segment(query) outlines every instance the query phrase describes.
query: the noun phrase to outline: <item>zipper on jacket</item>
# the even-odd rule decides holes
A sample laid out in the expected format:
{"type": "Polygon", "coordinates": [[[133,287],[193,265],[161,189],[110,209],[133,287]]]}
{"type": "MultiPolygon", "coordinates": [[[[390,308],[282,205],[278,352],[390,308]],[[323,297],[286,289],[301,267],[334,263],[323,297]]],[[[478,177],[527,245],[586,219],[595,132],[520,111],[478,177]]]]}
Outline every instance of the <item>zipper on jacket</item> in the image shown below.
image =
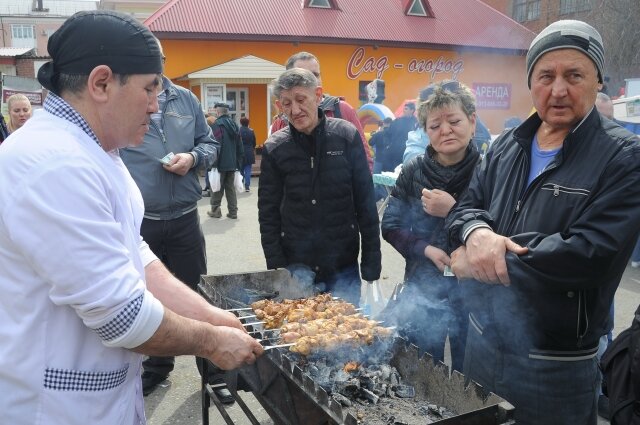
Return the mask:
{"type": "MultiPolygon", "coordinates": [[[[511,232],[514,231],[513,227],[516,221],[517,216],[532,189],[536,184],[536,182],[543,178],[543,177],[556,168],[557,168],[557,164],[551,164],[528,185],[526,187],[521,195],[518,199],[515,208],[508,226],[507,227],[507,232],[511,232]]],[[[528,156],[525,155],[528,163],[530,162],[528,156]]],[[[528,164],[527,169],[531,166],[528,164]]],[[[559,192],[559,188],[555,189],[559,192]]]]}
{"type": "Polygon", "coordinates": [[[312,155],[310,158],[311,169],[315,168],[314,167],[314,158],[312,155]]]}

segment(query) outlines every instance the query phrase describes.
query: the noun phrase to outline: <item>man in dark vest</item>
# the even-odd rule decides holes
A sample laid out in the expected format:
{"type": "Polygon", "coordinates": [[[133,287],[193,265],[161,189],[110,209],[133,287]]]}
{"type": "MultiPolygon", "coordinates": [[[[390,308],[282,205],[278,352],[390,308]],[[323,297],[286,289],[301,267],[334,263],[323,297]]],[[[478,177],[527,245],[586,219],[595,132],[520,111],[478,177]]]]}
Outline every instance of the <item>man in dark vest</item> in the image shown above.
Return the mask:
{"type": "Polygon", "coordinates": [[[211,209],[207,213],[210,217],[219,218],[222,216],[221,209],[222,196],[226,194],[228,209],[227,217],[231,219],[237,219],[237,198],[234,186],[234,176],[236,171],[242,169],[243,157],[243,146],[239,134],[239,128],[237,124],[228,114],[229,106],[224,103],[215,103],[216,113],[218,118],[211,126],[215,139],[219,141],[221,145],[218,163],[218,170],[220,174],[220,190],[212,193],[211,200],[211,209]]]}

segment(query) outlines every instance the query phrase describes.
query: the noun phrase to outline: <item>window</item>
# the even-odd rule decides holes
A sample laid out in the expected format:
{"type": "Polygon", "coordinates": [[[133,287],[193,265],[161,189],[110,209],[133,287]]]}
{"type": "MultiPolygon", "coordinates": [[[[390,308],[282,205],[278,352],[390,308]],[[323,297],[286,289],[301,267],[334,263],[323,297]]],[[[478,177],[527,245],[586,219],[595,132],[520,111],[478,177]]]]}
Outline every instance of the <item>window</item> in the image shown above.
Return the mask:
{"type": "Polygon", "coordinates": [[[569,14],[579,12],[583,12],[591,10],[593,7],[593,0],[560,0],[560,13],[561,15],[565,14],[569,14]]]}
{"type": "Polygon", "coordinates": [[[328,9],[332,8],[331,4],[330,4],[329,0],[310,0],[308,4],[308,7],[313,8],[313,7],[320,8],[328,8],[328,9]]]}
{"type": "Polygon", "coordinates": [[[538,19],[540,15],[540,0],[514,0],[513,19],[520,22],[530,21],[538,19]]]}
{"type": "Polygon", "coordinates": [[[12,35],[12,47],[26,47],[31,48],[36,47],[36,42],[35,31],[34,26],[30,25],[11,25],[12,35]]]}
{"type": "Polygon", "coordinates": [[[428,16],[428,15],[421,0],[413,0],[413,2],[407,13],[407,15],[414,16],[428,16]]]}

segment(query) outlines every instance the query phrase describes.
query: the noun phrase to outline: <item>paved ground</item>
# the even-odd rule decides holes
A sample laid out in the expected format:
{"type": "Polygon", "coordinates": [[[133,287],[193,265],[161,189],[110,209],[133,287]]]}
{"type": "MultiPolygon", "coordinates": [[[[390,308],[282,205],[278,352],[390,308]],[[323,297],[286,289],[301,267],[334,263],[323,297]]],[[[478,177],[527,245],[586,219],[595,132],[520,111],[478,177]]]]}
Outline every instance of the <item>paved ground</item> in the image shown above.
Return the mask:
{"type": "MultiPolygon", "coordinates": [[[[259,229],[257,218],[257,179],[253,179],[253,185],[251,193],[242,193],[238,195],[239,212],[237,221],[224,217],[227,211],[225,201],[223,199],[223,219],[211,219],[206,214],[210,197],[200,201],[199,211],[207,244],[208,274],[224,274],[264,270],[265,264],[260,242],[259,229]]],[[[145,398],[147,418],[150,425],[194,425],[202,423],[199,387],[199,376],[192,357],[179,357],[176,361],[176,368],[167,381],[149,396],[145,398]]],[[[616,297],[616,327],[614,333],[618,333],[629,325],[634,311],[640,302],[640,270],[628,267],[616,297]]],[[[381,281],[385,292],[390,293],[394,285],[402,279],[404,260],[390,245],[382,241],[383,272],[381,281]]],[[[271,420],[250,393],[241,393],[262,424],[272,424],[271,420]]],[[[249,425],[250,423],[235,404],[226,410],[237,425],[249,425]]],[[[210,424],[224,424],[223,419],[214,407],[210,411],[210,424]]],[[[601,419],[599,425],[609,423],[601,419]]]]}

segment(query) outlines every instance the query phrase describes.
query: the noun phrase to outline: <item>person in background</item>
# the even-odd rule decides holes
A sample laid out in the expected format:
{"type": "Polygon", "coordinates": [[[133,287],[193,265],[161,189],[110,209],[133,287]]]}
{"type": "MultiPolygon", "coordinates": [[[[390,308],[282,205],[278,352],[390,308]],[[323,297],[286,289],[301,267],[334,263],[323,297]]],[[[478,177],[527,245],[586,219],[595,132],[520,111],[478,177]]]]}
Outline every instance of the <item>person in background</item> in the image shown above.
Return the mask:
{"type": "Polygon", "coordinates": [[[299,266],[310,273],[308,279],[320,292],[329,292],[354,304],[359,304],[361,287],[358,259],[360,254],[360,271],[364,280],[373,282],[379,278],[381,269],[379,222],[373,191],[373,184],[359,132],[353,125],[344,120],[325,117],[320,105],[322,101],[322,88],[313,72],[300,68],[292,68],[282,74],[272,85],[277,105],[288,117],[289,126],[272,134],[263,146],[258,204],[261,241],[268,269],[287,267],[291,270],[299,266]]]}
{"type": "Polygon", "coordinates": [[[9,131],[3,115],[0,112],[0,144],[2,144],[6,139],[9,135],[9,131]]]}
{"type": "Polygon", "coordinates": [[[252,166],[255,162],[256,137],[253,129],[249,127],[249,119],[243,116],[240,120],[241,127],[240,128],[240,137],[242,141],[244,151],[242,172],[244,181],[245,192],[249,192],[251,179],[252,166]]]}
{"type": "Polygon", "coordinates": [[[416,106],[414,102],[408,102],[404,104],[403,115],[395,119],[391,124],[389,128],[385,133],[385,146],[382,171],[394,171],[396,167],[402,163],[409,133],[417,128],[418,122],[415,116],[416,106]]]}
{"type": "Polygon", "coordinates": [[[406,260],[404,290],[398,297],[398,305],[393,312],[399,316],[388,318],[399,326],[399,331],[424,352],[430,353],[436,360],[444,362],[445,343],[448,335],[450,341],[452,368],[461,372],[463,364],[468,318],[462,303],[459,286],[455,277],[443,273],[450,265],[447,237],[444,221],[451,208],[466,190],[474,170],[481,157],[472,139],[476,122],[475,99],[470,89],[456,81],[447,81],[430,85],[422,94],[425,100],[420,103],[418,117],[419,127],[425,129],[431,142],[424,153],[413,158],[402,168],[382,220],[382,235],[406,260]]]}
{"type": "Polygon", "coordinates": [[[515,405],[515,419],[518,424],[564,425],[569,424],[596,425],[600,377],[596,355],[600,338],[610,331],[609,309],[640,230],[640,144],[633,134],[600,115],[594,106],[603,75],[605,54],[601,36],[593,27],[581,21],[561,20],[546,27],[533,40],[526,57],[527,79],[536,112],[519,126],[505,132],[496,139],[473,176],[468,190],[447,217],[450,244],[459,247],[451,255],[452,270],[459,280],[471,315],[464,366],[464,375],[515,405]]]}
{"type": "Polygon", "coordinates": [[[227,217],[231,219],[237,219],[238,206],[237,205],[237,196],[234,184],[235,172],[242,169],[243,161],[243,147],[238,126],[228,113],[230,107],[225,103],[219,102],[214,105],[216,110],[216,120],[211,126],[215,139],[219,141],[221,145],[217,168],[220,174],[220,190],[212,193],[210,201],[211,207],[207,213],[209,217],[218,218],[222,218],[221,206],[222,198],[226,195],[228,211],[227,217]]]}
{"type": "MultiPolygon", "coordinates": [[[[326,117],[340,118],[351,122],[356,128],[360,135],[370,171],[373,172],[373,160],[371,154],[364,132],[362,125],[354,108],[341,97],[331,96],[324,92],[320,107],[326,117]]],[[[285,65],[286,71],[295,67],[306,69],[313,73],[318,80],[321,87],[322,83],[319,60],[309,52],[301,51],[289,57],[285,65]]],[[[287,120],[281,115],[273,122],[270,130],[270,134],[287,126],[287,120]]]]}
{"type": "Polygon", "coordinates": [[[145,422],[141,380],[142,355],[198,355],[207,358],[226,370],[253,362],[264,350],[257,341],[246,333],[238,319],[230,313],[212,306],[168,271],[139,235],[144,209],[141,193],[118,155],[120,149],[142,143],[152,113],[158,112],[157,90],[161,82],[162,54],[151,32],[131,16],[111,11],[99,10],[74,13],[49,39],[47,49],[51,58],[38,71],[38,81],[49,90],[42,109],[0,147],[0,182],[0,201],[0,309],[0,409],[3,423],[21,425],[141,424],[145,422]]]}
{"type": "MultiPolygon", "coordinates": [[[[383,165],[383,158],[385,147],[385,132],[388,128],[393,120],[391,117],[387,117],[379,123],[379,129],[371,137],[368,143],[374,151],[374,155],[373,174],[377,174],[381,173],[383,165]]],[[[383,199],[386,195],[386,191],[382,185],[376,184],[374,186],[376,200],[383,199]]]]}
{"type": "Polygon", "coordinates": [[[606,93],[602,92],[598,92],[596,99],[595,105],[597,110],[605,117],[611,120],[614,120],[614,108],[613,103],[610,97],[606,93]]]}
{"type": "MultiPolygon", "coordinates": [[[[128,170],[141,192],[145,207],[140,233],[153,252],[176,277],[196,292],[201,275],[207,274],[205,238],[200,225],[197,203],[201,198],[201,188],[197,171],[198,164],[208,168],[217,161],[219,144],[213,139],[211,131],[205,120],[199,101],[192,92],[171,82],[166,76],[162,76],[161,86],[157,93],[158,111],[151,114],[150,125],[140,145],[126,147],[119,152],[128,170]],[[165,164],[159,160],[171,152],[176,155],[165,164]]],[[[169,376],[174,367],[175,360],[173,356],[151,356],[143,362],[144,371],[142,375],[143,393],[147,395],[169,376]]],[[[156,40],[161,52],[162,48],[160,42],[156,40]]]]}
{"type": "Polygon", "coordinates": [[[11,96],[7,99],[7,104],[9,115],[9,122],[7,126],[9,133],[12,133],[24,125],[28,119],[32,117],[32,107],[28,98],[24,94],[18,93],[11,96]]]}

